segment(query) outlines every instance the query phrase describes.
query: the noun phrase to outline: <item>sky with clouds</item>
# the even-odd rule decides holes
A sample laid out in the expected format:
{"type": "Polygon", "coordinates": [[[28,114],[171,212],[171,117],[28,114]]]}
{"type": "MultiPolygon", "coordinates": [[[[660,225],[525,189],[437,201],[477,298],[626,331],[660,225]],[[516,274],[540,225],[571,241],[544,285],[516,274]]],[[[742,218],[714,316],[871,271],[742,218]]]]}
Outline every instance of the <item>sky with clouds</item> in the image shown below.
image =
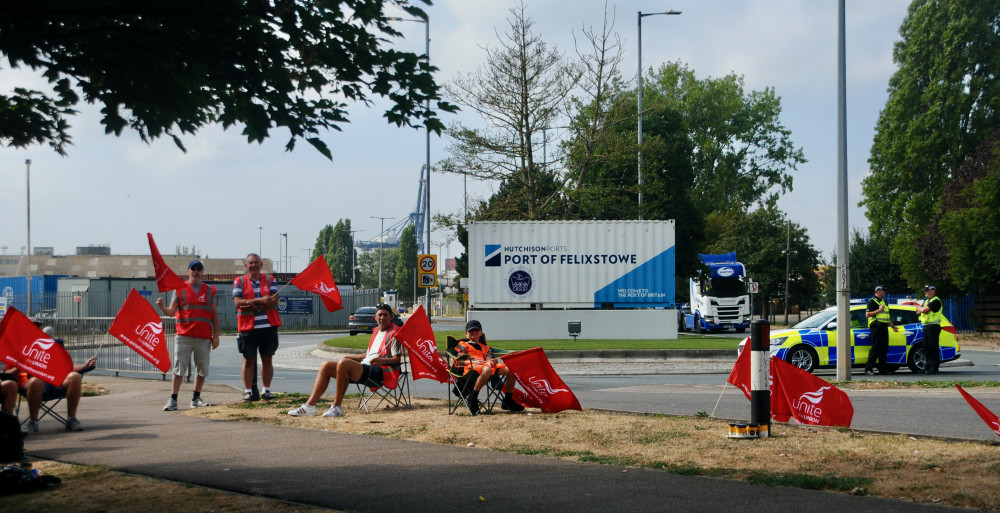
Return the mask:
{"type": "MultiPolygon", "coordinates": [[[[284,247],[280,233],[287,233],[289,270],[300,271],[321,227],[349,217],[359,239],[376,237],[382,216],[388,226],[416,209],[421,164],[425,161],[425,137],[422,131],[385,124],[379,104],[372,108],[356,105],[350,109],[351,124],[322,136],[335,154],[332,163],[302,141],[291,154],[283,149],[288,135],[277,130],[265,144],[248,144],[236,129],[207,128],[183,139],[188,151],[184,154],[168,139],[145,144],[133,133],[105,136],[97,108],[84,105],[71,121],[74,144],[63,158],[44,145],[22,149],[0,148],[3,217],[0,244],[8,255],[20,254],[27,238],[25,160],[31,159],[31,246],[53,246],[57,254],[74,254],[76,246],[110,245],[113,254],[147,254],[146,232],[152,232],[162,253],[172,253],[176,246],[195,247],[203,257],[240,257],[260,247],[264,257],[277,260],[284,247]]],[[[683,15],[643,17],[642,59],[646,69],[679,59],[703,78],[735,73],[743,77],[748,90],[773,87],[783,103],[781,119],[809,161],[793,172],[794,188],[780,199],[779,206],[807,230],[813,244],[827,259],[836,246],[837,96],[837,0],[625,0],[617,2],[536,0],[524,2],[537,34],[569,56],[574,56],[574,39],[587,27],[601,28],[606,7],[625,46],[624,76],[634,80],[637,63],[637,12],[683,11],[683,15]]],[[[876,120],[886,100],[888,80],[896,68],[890,55],[909,4],[908,0],[846,1],[849,223],[865,230],[869,224],[858,204],[876,120]]],[[[430,18],[430,57],[443,82],[474,71],[483,63],[486,47],[497,47],[497,33],[506,30],[509,10],[521,4],[511,0],[439,0],[426,9],[430,18]]],[[[498,185],[435,173],[431,176],[431,212],[460,213],[465,189],[470,199],[487,198],[498,185]]],[[[424,24],[398,21],[403,38],[393,43],[402,50],[424,53],[424,24]]],[[[0,88],[6,95],[16,86],[44,87],[45,83],[29,72],[2,66],[0,88]]],[[[462,250],[457,243],[441,246],[451,234],[432,232],[433,251],[452,258],[462,250]]],[[[447,137],[431,136],[431,161],[446,158],[447,137]]],[[[464,112],[459,118],[467,125],[478,125],[478,118],[464,112]]]]}

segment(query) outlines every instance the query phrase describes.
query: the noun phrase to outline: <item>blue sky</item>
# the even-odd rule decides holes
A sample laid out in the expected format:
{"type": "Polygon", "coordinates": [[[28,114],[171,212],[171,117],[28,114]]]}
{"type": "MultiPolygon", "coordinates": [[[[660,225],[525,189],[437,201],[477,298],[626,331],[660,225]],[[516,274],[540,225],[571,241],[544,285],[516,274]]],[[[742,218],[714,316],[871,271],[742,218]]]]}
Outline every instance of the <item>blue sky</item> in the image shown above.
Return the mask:
{"type": "MultiPolygon", "coordinates": [[[[204,257],[240,257],[261,247],[264,257],[278,259],[281,233],[287,233],[290,271],[300,271],[321,227],[349,217],[361,240],[377,236],[381,221],[370,216],[390,217],[385,226],[408,215],[416,207],[419,172],[425,158],[425,139],[422,131],[385,124],[381,108],[351,107],[351,123],[323,136],[335,155],[332,163],[301,141],[294,153],[284,152],[287,134],[278,131],[264,145],[248,144],[238,131],[211,127],[183,139],[189,151],[182,154],[169,139],[146,144],[131,132],[119,137],[104,135],[96,108],[87,105],[71,122],[74,144],[63,158],[43,145],[21,150],[0,148],[0,179],[4,214],[0,243],[11,256],[26,246],[25,159],[31,159],[31,246],[54,246],[57,254],[73,254],[77,246],[105,244],[116,254],[148,253],[145,234],[152,231],[162,252],[171,254],[175,246],[195,246],[204,257]]],[[[773,87],[782,100],[782,121],[809,161],[793,173],[795,188],[778,202],[792,220],[806,227],[815,247],[827,258],[836,245],[836,0],[643,0],[606,4],[625,47],[624,76],[633,80],[637,64],[636,12],[682,10],[682,15],[643,18],[642,58],[646,69],[675,59],[685,62],[700,78],[733,72],[744,77],[748,90],[773,87]]],[[[847,99],[850,225],[866,229],[868,224],[858,203],[875,124],[885,102],[887,83],[895,68],[890,55],[909,2],[901,0],[847,1],[847,99]]],[[[484,60],[484,47],[497,45],[495,31],[504,32],[509,9],[521,4],[512,0],[443,0],[430,7],[431,58],[442,82],[476,70],[484,60]]],[[[536,32],[569,57],[583,26],[601,26],[606,3],[593,0],[525,2],[536,32]]],[[[462,210],[463,177],[434,173],[431,178],[431,212],[454,213],[462,210]]],[[[46,86],[31,72],[0,67],[0,91],[7,93],[16,85],[46,86]]],[[[423,53],[424,24],[398,22],[405,37],[395,43],[400,49],[423,53]]],[[[456,243],[437,248],[450,235],[434,231],[431,243],[443,257],[456,256],[461,247],[456,243]]],[[[498,184],[469,180],[469,198],[487,198],[498,184]]],[[[446,158],[447,137],[431,136],[431,162],[446,158]]],[[[462,122],[476,127],[481,121],[469,114],[460,114],[462,122]]]]}

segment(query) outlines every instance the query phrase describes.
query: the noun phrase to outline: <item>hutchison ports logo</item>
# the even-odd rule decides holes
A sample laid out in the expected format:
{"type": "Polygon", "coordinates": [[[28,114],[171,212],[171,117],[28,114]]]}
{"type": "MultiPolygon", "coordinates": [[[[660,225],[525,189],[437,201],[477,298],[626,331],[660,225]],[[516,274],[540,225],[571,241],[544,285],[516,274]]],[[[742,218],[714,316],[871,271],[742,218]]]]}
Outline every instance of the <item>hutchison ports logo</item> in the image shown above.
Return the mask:
{"type": "Polygon", "coordinates": [[[497,244],[485,244],[485,253],[486,257],[485,264],[486,267],[501,267],[501,245],[497,244]]]}

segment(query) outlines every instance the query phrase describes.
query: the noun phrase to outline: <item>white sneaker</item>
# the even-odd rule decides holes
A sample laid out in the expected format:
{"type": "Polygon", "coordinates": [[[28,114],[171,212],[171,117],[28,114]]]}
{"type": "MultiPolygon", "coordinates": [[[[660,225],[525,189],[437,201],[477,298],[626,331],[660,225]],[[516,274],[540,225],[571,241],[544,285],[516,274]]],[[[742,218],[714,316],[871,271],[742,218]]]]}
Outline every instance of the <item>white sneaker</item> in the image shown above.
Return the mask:
{"type": "Polygon", "coordinates": [[[288,415],[295,416],[299,416],[314,415],[318,412],[316,406],[307,404],[304,404],[299,407],[295,409],[288,411],[288,415]]]}
{"type": "Polygon", "coordinates": [[[193,398],[190,403],[190,407],[192,408],[196,408],[208,406],[211,406],[199,397],[197,398],[193,398]]]}
{"type": "Polygon", "coordinates": [[[27,423],[26,432],[24,432],[28,435],[35,434],[39,432],[39,425],[38,421],[30,421],[27,423]]]}
{"type": "Polygon", "coordinates": [[[327,411],[323,413],[322,417],[343,417],[344,413],[341,407],[337,405],[332,405],[327,411]]]}
{"type": "Polygon", "coordinates": [[[173,398],[169,398],[167,402],[163,409],[165,411],[173,411],[177,410],[177,403],[176,399],[173,398]]]}

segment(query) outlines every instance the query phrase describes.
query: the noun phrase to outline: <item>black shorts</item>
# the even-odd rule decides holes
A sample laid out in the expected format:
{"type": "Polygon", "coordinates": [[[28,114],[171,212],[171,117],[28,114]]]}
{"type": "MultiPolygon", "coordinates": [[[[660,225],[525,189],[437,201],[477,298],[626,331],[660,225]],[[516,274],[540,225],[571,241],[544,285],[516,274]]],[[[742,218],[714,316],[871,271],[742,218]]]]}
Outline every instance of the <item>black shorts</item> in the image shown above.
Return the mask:
{"type": "Polygon", "coordinates": [[[382,386],[384,374],[382,367],[376,367],[366,364],[362,364],[363,368],[362,374],[358,381],[354,382],[368,386],[378,387],[382,386]]]}
{"type": "Polygon", "coordinates": [[[242,354],[245,359],[256,358],[257,353],[263,356],[270,356],[275,354],[278,347],[278,340],[277,327],[272,326],[239,333],[237,341],[238,351],[242,354]]]}
{"type": "MultiPolygon", "coordinates": [[[[60,386],[55,386],[43,381],[43,387],[44,385],[41,401],[46,402],[56,399],[60,399],[66,397],[66,389],[60,386]]],[[[19,393],[22,395],[27,396],[27,389],[19,387],[19,393]]]]}

